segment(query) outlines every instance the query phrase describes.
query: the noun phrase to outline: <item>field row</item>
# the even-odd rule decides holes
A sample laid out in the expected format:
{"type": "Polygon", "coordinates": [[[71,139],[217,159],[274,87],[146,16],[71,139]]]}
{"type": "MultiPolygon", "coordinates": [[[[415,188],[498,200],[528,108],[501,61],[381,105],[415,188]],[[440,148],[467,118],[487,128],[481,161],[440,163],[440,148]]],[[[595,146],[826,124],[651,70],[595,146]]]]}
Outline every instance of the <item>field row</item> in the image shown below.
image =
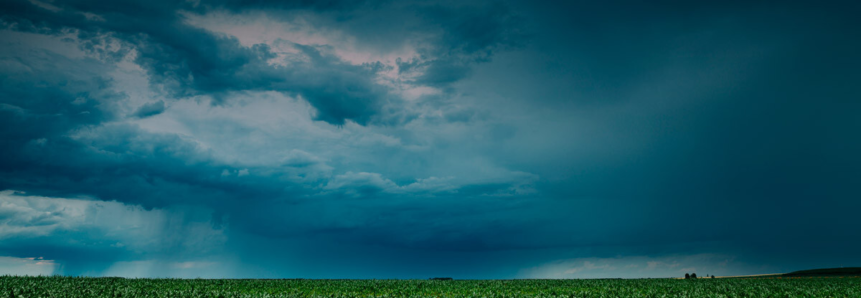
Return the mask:
{"type": "Polygon", "coordinates": [[[101,297],[436,297],[644,297],[861,297],[861,278],[704,279],[694,280],[664,279],[616,280],[464,280],[442,281],[420,280],[266,280],[144,279],[65,277],[22,277],[0,276],[0,297],[54,297],[58,298],[101,297]]]}

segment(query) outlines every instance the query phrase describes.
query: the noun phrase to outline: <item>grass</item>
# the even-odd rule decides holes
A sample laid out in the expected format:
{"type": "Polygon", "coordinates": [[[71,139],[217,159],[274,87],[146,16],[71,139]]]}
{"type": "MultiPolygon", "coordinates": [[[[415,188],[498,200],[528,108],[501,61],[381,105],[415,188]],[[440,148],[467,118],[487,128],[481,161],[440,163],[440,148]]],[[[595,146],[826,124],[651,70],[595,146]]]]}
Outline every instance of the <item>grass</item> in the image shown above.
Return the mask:
{"type": "Polygon", "coordinates": [[[667,297],[861,297],[861,277],[826,278],[721,279],[680,280],[676,279],[584,280],[343,280],[266,280],[244,279],[138,279],[71,277],[30,277],[0,276],[0,297],[198,297],[424,297],[667,297]]]}

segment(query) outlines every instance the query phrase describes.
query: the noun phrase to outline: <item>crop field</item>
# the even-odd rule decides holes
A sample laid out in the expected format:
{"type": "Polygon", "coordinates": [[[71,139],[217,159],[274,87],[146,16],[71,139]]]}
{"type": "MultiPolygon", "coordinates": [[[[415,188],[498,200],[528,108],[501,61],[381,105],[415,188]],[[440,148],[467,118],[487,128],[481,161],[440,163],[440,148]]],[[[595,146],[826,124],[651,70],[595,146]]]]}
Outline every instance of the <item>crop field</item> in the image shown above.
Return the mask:
{"type": "Polygon", "coordinates": [[[25,297],[501,297],[772,297],[861,297],[861,278],[856,277],[756,279],[701,279],[695,280],[667,279],[611,280],[458,280],[448,281],[426,280],[264,280],[150,279],[98,278],[76,277],[24,277],[0,276],[0,298],[25,297]]]}

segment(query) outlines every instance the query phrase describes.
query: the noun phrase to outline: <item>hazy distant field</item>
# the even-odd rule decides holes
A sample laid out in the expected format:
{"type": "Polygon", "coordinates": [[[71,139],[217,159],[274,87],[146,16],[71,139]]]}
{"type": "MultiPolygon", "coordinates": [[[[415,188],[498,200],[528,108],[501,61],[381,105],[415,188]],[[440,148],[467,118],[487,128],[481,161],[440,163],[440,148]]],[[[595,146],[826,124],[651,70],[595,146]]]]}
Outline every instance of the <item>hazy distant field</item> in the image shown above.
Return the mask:
{"type": "Polygon", "coordinates": [[[1,297],[217,297],[861,297],[861,278],[853,277],[834,278],[716,279],[683,280],[673,279],[616,280],[465,280],[443,281],[415,280],[215,280],[193,279],[132,279],[110,278],[36,277],[17,277],[1,276],[0,281],[1,297]]]}

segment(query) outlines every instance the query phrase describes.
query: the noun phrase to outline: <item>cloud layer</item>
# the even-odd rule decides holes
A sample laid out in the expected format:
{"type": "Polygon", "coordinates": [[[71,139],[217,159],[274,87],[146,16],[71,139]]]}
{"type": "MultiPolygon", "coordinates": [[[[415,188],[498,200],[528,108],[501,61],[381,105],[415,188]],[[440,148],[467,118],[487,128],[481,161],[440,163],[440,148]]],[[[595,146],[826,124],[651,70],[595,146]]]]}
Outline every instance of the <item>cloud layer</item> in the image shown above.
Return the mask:
{"type": "Polygon", "coordinates": [[[853,220],[859,205],[856,183],[861,176],[859,129],[858,53],[856,5],[842,3],[815,9],[791,2],[775,7],[728,2],[672,5],[629,3],[547,5],[521,1],[487,2],[191,1],[9,1],[0,4],[0,256],[0,273],[147,276],[376,278],[446,276],[469,278],[643,276],[677,276],[682,268],[707,268],[717,275],[854,265],[860,230],[853,220]]]}

